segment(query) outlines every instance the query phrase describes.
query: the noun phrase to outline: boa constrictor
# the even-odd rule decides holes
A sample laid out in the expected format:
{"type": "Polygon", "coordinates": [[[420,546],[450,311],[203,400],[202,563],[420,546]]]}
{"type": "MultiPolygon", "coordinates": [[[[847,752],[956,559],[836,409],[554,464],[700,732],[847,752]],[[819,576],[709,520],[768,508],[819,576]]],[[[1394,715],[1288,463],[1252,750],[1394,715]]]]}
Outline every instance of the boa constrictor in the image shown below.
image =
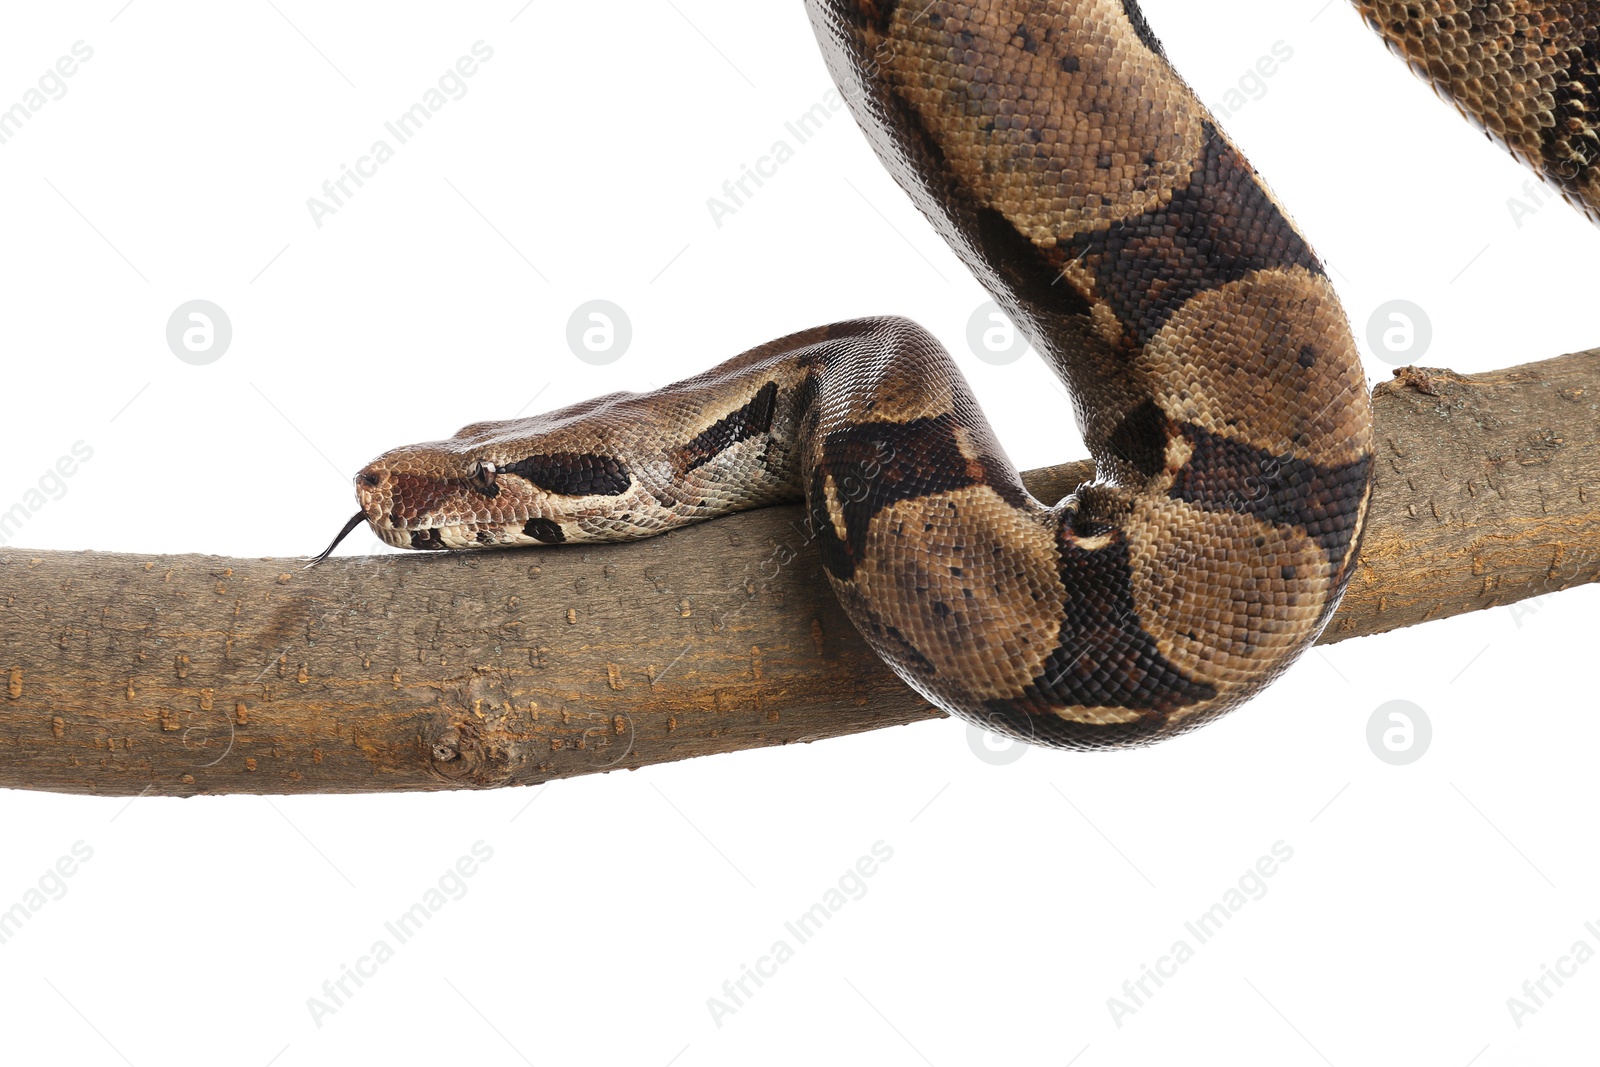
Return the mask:
{"type": "MultiPolygon", "coordinates": [[[[1168,737],[1234,708],[1288,667],[1326,625],[1352,573],[1369,496],[1373,446],[1366,380],[1346,319],[1321,263],[1263,182],[1171,66],[1133,0],[807,0],[832,75],[883,162],[1069,387],[1098,476],[1052,506],[1026,492],[952,359],[931,335],[904,318],[875,318],[819,327],[765,344],[698,376],[647,394],[617,393],[529,419],[471,424],[448,440],[393,449],[357,475],[362,520],[390,545],[427,549],[630,540],[742,509],[804,499],[825,572],[851,620],[878,653],[931,702],[988,728],[1062,748],[1122,746],[1168,737]]],[[[1436,88],[1591,215],[1600,203],[1600,15],[1587,4],[1541,0],[1355,0],[1365,17],[1436,88]]]]}

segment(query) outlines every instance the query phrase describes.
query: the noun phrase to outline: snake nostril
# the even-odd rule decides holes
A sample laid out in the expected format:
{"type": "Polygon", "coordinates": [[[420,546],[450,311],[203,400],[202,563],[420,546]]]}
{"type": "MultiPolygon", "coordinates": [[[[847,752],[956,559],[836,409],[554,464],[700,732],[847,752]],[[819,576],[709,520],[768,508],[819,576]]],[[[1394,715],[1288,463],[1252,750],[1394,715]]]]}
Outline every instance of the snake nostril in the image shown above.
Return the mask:
{"type": "Polygon", "coordinates": [[[359,480],[363,485],[370,487],[376,487],[381,480],[377,474],[369,472],[365,472],[360,475],[359,480]]]}

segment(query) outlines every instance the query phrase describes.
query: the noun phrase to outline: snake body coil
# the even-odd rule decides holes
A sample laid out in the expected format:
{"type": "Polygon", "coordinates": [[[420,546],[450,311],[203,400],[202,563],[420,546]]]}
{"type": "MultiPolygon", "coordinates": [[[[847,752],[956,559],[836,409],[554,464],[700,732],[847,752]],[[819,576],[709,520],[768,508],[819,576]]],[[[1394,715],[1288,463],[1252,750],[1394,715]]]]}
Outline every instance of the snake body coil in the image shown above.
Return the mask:
{"type": "MultiPolygon", "coordinates": [[[[451,439],[389,451],[357,476],[362,515],[389,544],[431,549],[627,540],[745,508],[803,499],[828,578],[857,629],[905,680],[942,708],[1021,739],[1065,747],[1122,746],[1170,736],[1235,707],[1283,671],[1326,625],[1352,572],[1369,493],[1372,446],[1366,379],[1344,315],[1320,262],[1265,185],[1169,64],[1132,0],[808,1],[830,71],[883,162],[1069,387],[1099,474],[1054,506],[1035,501],[1023,488],[949,354],[918,325],[895,317],[839,323],[773,341],[698,376],[646,395],[615,394],[530,419],[469,425],[451,439]]],[[[1392,4],[1357,2],[1368,18],[1445,92],[1592,212],[1595,198],[1595,25],[1581,4],[1447,0],[1392,4]],[[1521,98],[1484,72],[1532,70],[1531,48],[1550,75],[1521,98]],[[1567,51],[1534,48],[1533,27],[1567,51]]]]}

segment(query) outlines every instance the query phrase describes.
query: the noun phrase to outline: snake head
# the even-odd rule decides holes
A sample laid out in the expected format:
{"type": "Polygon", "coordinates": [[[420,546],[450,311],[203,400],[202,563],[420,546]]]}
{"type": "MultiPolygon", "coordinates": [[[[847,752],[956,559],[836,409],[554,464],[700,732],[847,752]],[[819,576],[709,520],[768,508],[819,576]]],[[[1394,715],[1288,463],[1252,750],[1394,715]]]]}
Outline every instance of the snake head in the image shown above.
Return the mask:
{"type": "Polygon", "coordinates": [[[446,440],[409,445],[386,452],[365,466],[354,479],[361,510],[317,561],[325,558],[345,535],[365,521],[382,541],[396,547],[434,550],[630,541],[718,514],[799,498],[794,451],[771,433],[779,386],[761,374],[732,395],[722,378],[702,376],[649,394],[613,393],[530,418],[471,424],[446,440]],[[716,404],[702,410],[707,393],[716,404]]]}
{"type": "Polygon", "coordinates": [[[527,419],[472,424],[447,440],[408,445],[387,452],[367,464],[354,479],[362,516],[381,540],[396,547],[440,550],[628,539],[653,533],[642,520],[649,511],[634,473],[612,453],[607,433],[597,429],[597,401],[527,419]]]}
{"type": "Polygon", "coordinates": [[[613,457],[588,453],[552,452],[512,458],[506,449],[487,446],[464,448],[459,439],[408,446],[385,453],[362,469],[354,480],[363,515],[379,538],[392,546],[422,549],[461,549],[592,540],[580,524],[598,510],[615,511],[618,497],[633,489],[633,479],[625,466],[613,457]]]}

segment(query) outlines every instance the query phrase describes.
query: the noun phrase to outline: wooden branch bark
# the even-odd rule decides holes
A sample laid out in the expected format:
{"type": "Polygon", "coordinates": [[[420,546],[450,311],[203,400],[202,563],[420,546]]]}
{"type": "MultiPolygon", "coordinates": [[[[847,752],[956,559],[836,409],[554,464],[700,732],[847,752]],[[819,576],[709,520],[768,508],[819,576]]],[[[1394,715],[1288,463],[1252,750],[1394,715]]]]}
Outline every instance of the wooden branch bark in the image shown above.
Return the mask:
{"type": "MultiPolygon", "coordinates": [[[[940,715],[902,685],[859,640],[832,599],[795,506],[748,513],[632,545],[335,559],[309,572],[297,561],[0,550],[0,786],[93,794],[332,793],[512,785],[722,752],[844,735],[940,715]]],[[[1338,641],[1543,594],[1600,578],[1600,349],[1473,377],[1409,367],[1374,392],[1379,458],[1372,517],[1356,578],[1324,641],[1338,641]]],[[[1091,471],[1081,462],[1028,474],[1036,495],[1054,500],[1091,471]]]]}

